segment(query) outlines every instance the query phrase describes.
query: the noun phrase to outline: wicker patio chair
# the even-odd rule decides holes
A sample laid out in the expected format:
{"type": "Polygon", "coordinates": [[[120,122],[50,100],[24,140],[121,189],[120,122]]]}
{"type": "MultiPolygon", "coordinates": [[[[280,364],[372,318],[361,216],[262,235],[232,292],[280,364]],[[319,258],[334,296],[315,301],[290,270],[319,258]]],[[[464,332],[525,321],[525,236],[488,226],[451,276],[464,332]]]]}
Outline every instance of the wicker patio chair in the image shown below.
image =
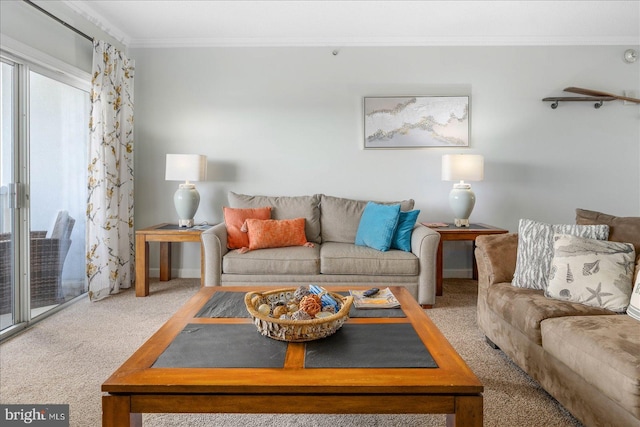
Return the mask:
{"type": "MultiPolygon", "coordinates": [[[[62,288],[62,272],[65,260],[71,244],[70,237],[75,221],[66,211],[60,211],[50,237],[47,237],[47,231],[32,231],[30,237],[30,278],[31,308],[35,308],[58,304],[64,301],[64,296],[62,288]]],[[[11,311],[11,277],[12,263],[10,233],[2,233],[0,237],[0,315],[11,311]]]]}
{"type": "Polygon", "coordinates": [[[12,264],[10,234],[8,233],[2,233],[0,236],[0,314],[10,313],[11,309],[11,269],[12,264]]]}

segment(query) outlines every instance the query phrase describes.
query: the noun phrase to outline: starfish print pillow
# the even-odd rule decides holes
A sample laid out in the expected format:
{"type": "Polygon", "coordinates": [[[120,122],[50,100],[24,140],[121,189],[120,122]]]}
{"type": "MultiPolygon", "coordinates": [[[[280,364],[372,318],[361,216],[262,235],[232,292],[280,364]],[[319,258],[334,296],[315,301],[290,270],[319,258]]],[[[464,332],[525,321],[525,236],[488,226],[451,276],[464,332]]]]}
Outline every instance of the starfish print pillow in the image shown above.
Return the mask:
{"type": "Polygon", "coordinates": [[[625,312],[630,301],[635,260],[635,252],[633,244],[599,240],[561,234],[555,234],[554,238],[553,253],[549,276],[549,285],[544,295],[551,298],[569,301],[602,308],[621,313],[625,312]]]}

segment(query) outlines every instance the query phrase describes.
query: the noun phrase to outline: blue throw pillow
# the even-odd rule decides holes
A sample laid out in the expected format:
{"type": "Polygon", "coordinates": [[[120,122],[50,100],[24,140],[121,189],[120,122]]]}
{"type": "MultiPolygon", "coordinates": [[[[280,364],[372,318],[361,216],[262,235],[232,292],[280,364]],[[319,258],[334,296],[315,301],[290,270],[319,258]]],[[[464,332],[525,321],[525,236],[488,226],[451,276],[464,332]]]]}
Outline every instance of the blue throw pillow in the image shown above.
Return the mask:
{"type": "Polygon", "coordinates": [[[388,205],[383,205],[372,202],[368,202],[361,217],[355,240],[355,245],[370,247],[382,251],[389,251],[392,239],[399,220],[400,208],[400,204],[388,205]]]}
{"type": "Polygon", "coordinates": [[[418,217],[420,210],[412,210],[414,211],[405,212],[401,211],[399,215],[399,221],[391,243],[391,248],[395,249],[399,249],[407,252],[411,252],[411,237],[413,229],[418,217]]]}

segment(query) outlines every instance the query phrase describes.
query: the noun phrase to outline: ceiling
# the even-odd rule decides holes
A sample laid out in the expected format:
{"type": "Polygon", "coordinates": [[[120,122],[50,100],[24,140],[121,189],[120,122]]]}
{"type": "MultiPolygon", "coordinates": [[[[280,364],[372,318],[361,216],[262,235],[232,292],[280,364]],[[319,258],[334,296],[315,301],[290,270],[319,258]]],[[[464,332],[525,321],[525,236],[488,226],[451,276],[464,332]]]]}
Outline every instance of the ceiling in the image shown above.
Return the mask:
{"type": "Polygon", "coordinates": [[[109,0],[62,0],[65,4],[129,47],[244,46],[411,46],[454,45],[640,45],[640,1],[580,1],[574,0],[538,1],[438,1],[434,0],[414,1],[203,1],[176,0],[172,1],[140,0],[117,1],[109,0]]]}

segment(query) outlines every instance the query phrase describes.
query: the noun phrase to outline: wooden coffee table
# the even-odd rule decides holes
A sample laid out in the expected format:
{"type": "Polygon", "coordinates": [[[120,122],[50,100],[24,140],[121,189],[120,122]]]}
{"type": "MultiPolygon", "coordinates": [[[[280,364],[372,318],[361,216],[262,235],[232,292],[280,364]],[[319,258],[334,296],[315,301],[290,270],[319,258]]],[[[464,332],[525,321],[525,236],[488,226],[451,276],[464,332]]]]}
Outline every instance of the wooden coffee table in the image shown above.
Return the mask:
{"type": "MultiPolygon", "coordinates": [[[[424,345],[437,365],[429,368],[399,368],[395,367],[373,368],[305,368],[306,343],[281,343],[285,350],[282,367],[253,368],[239,367],[152,367],[158,359],[187,326],[193,329],[220,328],[226,325],[245,325],[253,327],[250,318],[212,318],[195,316],[217,292],[265,291],[266,287],[206,287],[201,289],[102,385],[103,427],[142,426],[142,413],[346,413],[356,414],[377,413],[447,413],[447,426],[483,426],[483,385],[404,287],[390,287],[401,304],[405,317],[362,318],[352,316],[342,328],[352,325],[412,325],[419,346],[424,345]]],[[[257,329],[250,340],[272,340],[258,334],[257,329]]],[[[347,287],[327,287],[332,291],[347,291],[347,287]]],[[[403,352],[403,348],[391,348],[399,355],[403,352]]],[[[215,346],[226,346],[223,341],[215,346]]],[[[378,341],[385,342],[382,335],[378,341]]]]}

